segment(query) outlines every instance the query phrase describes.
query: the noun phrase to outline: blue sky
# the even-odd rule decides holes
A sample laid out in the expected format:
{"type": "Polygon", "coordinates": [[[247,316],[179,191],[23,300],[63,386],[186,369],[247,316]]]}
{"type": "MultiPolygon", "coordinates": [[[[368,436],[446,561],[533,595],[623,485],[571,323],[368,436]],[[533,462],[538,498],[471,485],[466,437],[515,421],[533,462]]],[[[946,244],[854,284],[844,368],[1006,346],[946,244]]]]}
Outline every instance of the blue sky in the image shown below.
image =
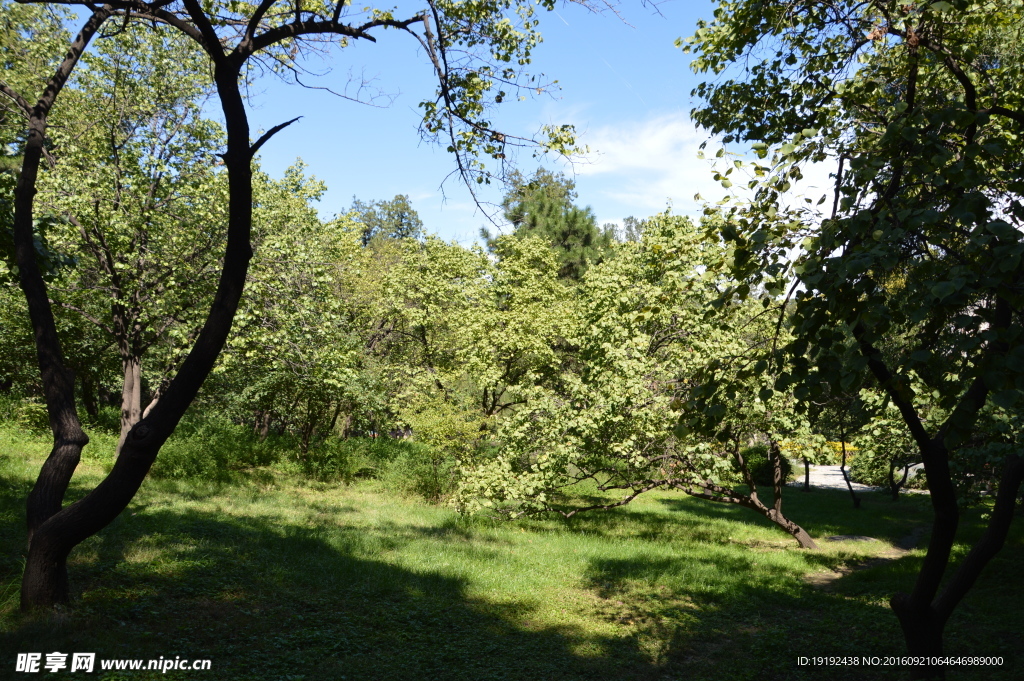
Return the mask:
{"type": "MultiPolygon", "coordinates": [[[[690,92],[699,79],[689,70],[689,57],[673,45],[676,38],[690,36],[699,17],[711,18],[713,2],[666,1],[654,8],[637,3],[619,6],[620,19],[610,12],[594,14],[577,5],[563,4],[540,18],[544,42],[535,52],[532,69],[560,82],[561,91],[520,102],[509,96],[496,120],[509,133],[531,136],[544,124],[573,123],[593,154],[571,167],[550,156],[542,164],[575,176],[580,204],[592,206],[600,223],[619,221],[630,214],[641,218],[659,212],[671,201],[675,212],[696,214],[695,192],[709,198],[724,192],[711,178],[709,162],[696,159],[697,146],[707,137],[689,121],[690,92]]],[[[374,86],[394,96],[388,108],[374,108],[268,79],[257,82],[251,98],[253,131],[302,115],[302,120],[278,134],[261,152],[263,167],[276,177],[299,156],[330,188],[320,208],[327,215],[347,209],[354,195],[363,200],[390,198],[399,193],[409,195],[429,231],[469,244],[487,222],[457,178],[445,179],[455,166],[448,152],[418,139],[419,102],[433,93],[432,72],[418,45],[408,36],[395,32],[384,34],[376,44],[362,43],[334,53],[329,60],[311,66],[326,72],[316,83],[342,91],[350,80],[372,79],[374,86]]],[[[518,166],[528,174],[539,164],[524,153],[518,166]]],[[[500,201],[500,191],[493,189],[487,198],[500,201]]]]}

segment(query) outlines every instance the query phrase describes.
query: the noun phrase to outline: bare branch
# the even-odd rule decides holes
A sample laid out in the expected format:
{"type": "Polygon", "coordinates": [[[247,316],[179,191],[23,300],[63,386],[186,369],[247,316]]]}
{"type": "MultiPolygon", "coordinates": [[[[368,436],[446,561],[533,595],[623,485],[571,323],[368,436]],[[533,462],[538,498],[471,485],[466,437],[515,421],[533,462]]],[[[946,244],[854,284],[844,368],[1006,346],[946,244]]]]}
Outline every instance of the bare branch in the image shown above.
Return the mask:
{"type": "Polygon", "coordinates": [[[250,148],[250,155],[254,156],[258,151],[273,135],[297,121],[302,117],[300,116],[273,127],[261,136],[250,148]]]}
{"type": "Polygon", "coordinates": [[[23,97],[4,82],[0,81],[0,93],[4,94],[15,103],[25,116],[30,116],[32,111],[31,107],[23,97]]]}

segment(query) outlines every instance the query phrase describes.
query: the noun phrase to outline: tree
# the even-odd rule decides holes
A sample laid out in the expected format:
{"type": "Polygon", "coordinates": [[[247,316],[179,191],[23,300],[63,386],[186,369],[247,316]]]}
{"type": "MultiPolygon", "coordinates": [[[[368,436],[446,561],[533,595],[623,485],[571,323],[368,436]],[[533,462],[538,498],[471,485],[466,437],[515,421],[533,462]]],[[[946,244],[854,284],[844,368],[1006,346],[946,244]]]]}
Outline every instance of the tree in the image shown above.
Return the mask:
{"type": "MultiPolygon", "coordinates": [[[[544,86],[522,72],[539,37],[530,4],[429,1],[429,10],[400,19],[384,9],[352,16],[346,3],[303,5],[296,1],[226,2],[113,0],[101,6],[74,1],[91,12],[34,103],[10,84],[0,82],[0,92],[13,103],[27,122],[22,164],[14,201],[14,237],[19,279],[31,319],[54,444],[28,501],[29,547],[22,587],[22,607],[26,609],[68,601],[66,558],[75,546],[110,523],[133,498],[158,453],[209,374],[229,334],[245,283],[250,258],[253,202],[252,158],[272,136],[292,121],[273,127],[253,143],[242,93],[243,73],[259,59],[268,70],[290,74],[301,73],[301,61],[309,45],[376,39],[373,34],[395,29],[415,37],[429,58],[439,84],[437,98],[423,103],[423,131],[428,137],[445,138],[463,177],[485,183],[491,175],[480,155],[505,163],[506,149],[534,142],[495,131],[486,118],[488,96],[498,83],[510,88],[544,86]],[[49,116],[58,96],[89,43],[109,18],[120,17],[124,30],[144,30],[149,23],[164,23],[190,38],[208,56],[224,118],[227,139],[222,157],[228,180],[227,242],[217,287],[202,329],[156,405],[128,431],[110,474],[84,498],[63,509],[63,497],[87,439],[75,408],[74,374],[66,365],[44,278],[35,258],[33,227],[39,168],[46,146],[49,116]]],[[[544,148],[567,152],[572,145],[572,127],[548,128],[544,148]]]]}
{"type": "Polygon", "coordinates": [[[629,241],[639,241],[642,237],[645,221],[637,219],[633,216],[627,216],[623,221],[618,237],[620,241],[626,242],[629,241]]]}
{"type": "Polygon", "coordinates": [[[653,489],[676,489],[710,501],[737,504],[759,513],[793,536],[801,547],[815,547],[810,535],[782,513],[781,441],[807,427],[790,416],[785,397],[765,398],[762,354],[765,324],[761,306],[727,304],[714,311],[709,304],[720,295],[722,264],[727,253],[684,218],[662,214],[649,220],[641,242],[624,243],[614,258],[590,270],[585,278],[568,340],[578,350],[576,363],[564,368],[560,381],[522,386],[518,391],[524,403],[500,423],[498,438],[502,445],[501,455],[466,468],[459,501],[463,509],[491,508],[509,516],[555,511],[569,518],[577,513],[620,506],[653,489]],[[768,505],[762,500],[742,450],[753,439],[767,443],[774,499],[768,505]],[[698,403],[713,396],[698,396],[696,389],[706,374],[727,375],[732,392],[709,409],[714,424],[704,423],[698,403]],[[609,502],[578,505],[569,488],[586,480],[619,497],[609,502]],[[747,494],[732,488],[735,481],[748,485],[747,494]],[[688,421],[685,428],[676,427],[680,417],[688,421]]]}
{"type": "Polygon", "coordinates": [[[304,175],[305,166],[301,161],[288,169],[279,183],[261,175],[257,177],[254,223],[254,257],[247,284],[247,293],[238,313],[239,330],[229,341],[218,371],[220,381],[233,389],[230,400],[264,437],[274,421],[298,434],[303,454],[317,435],[330,432],[366,388],[363,363],[364,330],[343,288],[344,271],[365,271],[368,257],[359,250],[360,225],[345,217],[322,223],[313,204],[327,189],[322,182],[304,175]]]}
{"type": "MultiPolygon", "coordinates": [[[[921,463],[919,452],[896,407],[882,394],[876,391],[863,390],[860,398],[875,415],[853,441],[857,451],[857,457],[851,469],[851,476],[856,468],[859,483],[888,486],[893,502],[899,500],[899,491],[907,484],[912,467],[921,463]]],[[[915,405],[933,421],[941,421],[919,405],[915,405]]]]}
{"type": "MultiPolygon", "coordinates": [[[[557,251],[560,263],[559,274],[561,278],[573,281],[580,281],[589,264],[599,263],[608,254],[612,240],[612,229],[598,229],[594,213],[589,207],[579,208],[573,204],[576,198],[575,183],[560,173],[555,174],[540,167],[528,181],[518,172],[513,173],[509,182],[510,187],[502,203],[505,218],[512,225],[514,236],[538,236],[557,251]]],[[[496,241],[485,227],[480,234],[491,248],[496,241]]]]}
{"type": "MultiPolygon", "coordinates": [[[[43,7],[7,2],[0,5],[0,63],[4,83],[13,93],[39,81],[40,75],[52,71],[59,62],[59,58],[70,37],[65,27],[70,15],[67,9],[59,6],[43,7]]],[[[0,172],[16,175],[21,165],[21,148],[25,141],[23,113],[9,97],[0,97],[0,172]]],[[[10,229],[12,222],[5,222],[5,229],[10,229]]]]}
{"type": "MultiPolygon", "coordinates": [[[[1024,473],[1024,459],[1005,447],[996,467],[1001,480],[986,531],[947,579],[959,515],[953,471],[978,429],[978,417],[988,408],[1018,410],[1024,382],[1024,342],[1020,309],[1024,246],[1024,173],[1018,137],[1024,123],[1021,50],[1024,18],[1015,2],[792,2],[772,4],[743,0],[721,3],[712,22],[702,23],[686,47],[697,52],[694,69],[718,76],[698,86],[694,119],[725,141],[749,145],[759,160],[749,164],[752,200],[734,205],[722,236],[738,247],[733,269],[740,287],[785,289],[795,277],[790,368],[774,386],[806,398],[819,396],[827,383],[849,386],[867,370],[898,410],[924,462],[934,514],[929,548],[912,592],[891,599],[912,656],[941,656],[943,629],[953,611],[1005,540],[1024,473]],[[835,163],[833,197],[820,197],[827,213],[785,196],[809,162],[835,163]],[[917,374],[947,418],[930,424],[915,402],[910,372],[917,374]],[[880,349],[887,334],[909,332],[909,342],[889,354],[880,349]]],[[[740,159],[717,175],[728,188],[745,162],[740,159]]],[[[943,677],[942,666],[913,667],[914,678],[943,677]]]]}
{"type": "MultiPolygon", "coordinates": [[[[74,257],[76,266],[49,287],[54,303],[80,317],[80,325],[98,327],[88,332],[114,347],[121,365],[121,443],[146,409],[158,399],[165,380],[183,358],[182,352],[201,327],[201,310],[211,300],[224,234],[217,226],[223,221],[227,190],[225,174],[216,172],[211,149],[224,141],[219,126],[201,115],[210,84],[201,53],[183,36],[164,26],[154,30],[122,32],[101,42],[95,54],[87,54],[70,82],[52,139],[55,163],[42,174],[37,203],[62,219],[51,240],[57,249],[74,257]],[[96,111],[106,112],[98,121],[96,111]]],[[[83,374],[83,395],[88,406],[100,377],[88,370],[83,374]]]]}
{"type": "Polygon", "coordinates": [[[363,246],[368,246],[374,239],[385,238],[397,239],[408,238],[421,238],[423,234],[423,224],[418,214],[412,207],[408,195],[396,195],[391,201],[377,200],[366,203],[354,198],[350,212],[362,227],[361,239],[363,246]]]}
{"type": "Polygon", "coordinates": [[[553,203],[566,210],[572,207],[578,197],[574,181],[568,178],[562,173],[555,173],[539,167],[528,180],[517,170],[512,172],[509,179],[509,186],[502,201],[503,215],[515,231],[525,223],[532,203],[540,201],[553,203]]]}
{"type": "Polygon", "coordinates": [[[395,372],[405,373],[398,411],[420,436],[428,422],[432,429],[465,434],[441,445],[439,436],[433,438],[439,450],[463,461],[491,436],[496,420],[522,402],[517,392],[524,386],[549,381],[561,358],[555,344],[565,333],[572,316],[572,305],[557,277],[554,253],[539,239],[502,236],[494,244],[500,260],[493,263],[479,247],[471,250],[430,237],[423,243],[402,241],[402,255],[387,274],[384,291],[388,317],[394,320],[394,333],[407,341],[389,359],[395,372]]]}

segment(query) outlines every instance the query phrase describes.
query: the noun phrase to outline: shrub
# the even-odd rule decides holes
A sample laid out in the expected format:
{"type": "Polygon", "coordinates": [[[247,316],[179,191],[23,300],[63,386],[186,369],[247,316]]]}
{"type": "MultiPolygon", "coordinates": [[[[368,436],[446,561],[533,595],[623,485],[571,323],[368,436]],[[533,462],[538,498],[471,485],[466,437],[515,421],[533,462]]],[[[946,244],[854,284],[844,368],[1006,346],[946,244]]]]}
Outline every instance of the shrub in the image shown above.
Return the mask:
{"type": "Polygon", "coordinates": [[[434,449],[422,443],[390,438],[341,438],[331,437],[319,445],[310,449],[300,461],[303,474],[322,482],[336,482],[350,483],[359,478],[371,478],[379,480],[384,487],[397,492],[415,494],[432,501],[442,499],[454,490],[456,469],[454,461],[447,457],[439,456],[434,449]]]}
{"type": "Polygon", "coordinates": [[[120,410],[118,406],[105,405],[100,407],[96,416],[92,417],[85,416],[85,420],[88,425],[95,430],[101,431],[119,436],[120,432],[120,410]]]}
{"type": "Polygon", "coordinates": [[[458,478],[458,464],[453,458],[425,444],[410,442],[401,455],[392,460],[379,477],[384,484],[391,489],[419,495],[430,501],[438,501],[447,497],[455,491],[458,478]]]}
{"type": "MultiPolygon", "coordinates": [[[[852,481],[861,484],[878,487],[889,487],[890,459],[883,456],[866,454],[854,459],[850,466],[850,477],[852,481]]],[[[916,471],[912,471],[908,477],[905,488],[914,489],[928,489],[924,470],[922,468],[916,471]]],[[[902,479],[903,467],[899,465],[894,472],[897,482],[902,479]]]]}
{"type": "MultiPolygon", "coordinates": [[[[764,445],[756,445],[741,450],[741,454],[755,484],[761,486],[772,486],[774,481],[774,468],[770,460],[768,447],[764,445]]],[[[791,462],[784,456],[780,457],[782,475],[784,484],[793,478],[793,472],[791,462]]]]}
{"type": "Polygon", "coordinates": [[[782,440],[779,444],[783,456],[794,461],[801,461],[806,460],[813,465],[825,465],[833,463],[834,453],[830,443],[826,441],[825,437],[819,434],[804,434],[782,440]]]}
{"type": "Polygon", "coordinates": [[[174,478],[203,477],[220,480],[230,477],[230,471],[255,466],[268,465],[276,462],[292,443],[287,438],[273,437],[261,442],[248,426],[236,424],[221,416],[200,417],[187,416],[161,450],[152,469],[153,476],[159,478],[174,478]]]}
{"type": "MultiPolygon", "coordinates": [[[[829,463],[835,465],[842,465],[843,461],[843,442],[831,441],[827,443],[830,449],[832,459],[829,463]]],[[[858,448],[848,442],[845,443],[846,457],[846,464],[850,465],[859,452],[858,448]]]]}
{"type": "Polygon", "coordinates": [[[309,450],[301,460],[301,464],[304,474],[314,479],[325,482],[338,481],[348,483],[359,477],[376,477],[379,464],[373,448],[374,440],[365,438],[352,438],[344,439],[331,437],[309,450]]]}
{"type": "Polygon", "coordinates": [[[13,424],[17,428],[35,434],[49,433],[49,419],[45,404],[40,398],[29,398],[13,395],[0,395],[0,421],[13,424]]]}
{"type": "Polygon", "coordinates": [[[884,456],[875,456],[869,453],[852,459],[849,466],[851,480],[860,484],[875,486],[887,486],[890,459],[884,456]]]}

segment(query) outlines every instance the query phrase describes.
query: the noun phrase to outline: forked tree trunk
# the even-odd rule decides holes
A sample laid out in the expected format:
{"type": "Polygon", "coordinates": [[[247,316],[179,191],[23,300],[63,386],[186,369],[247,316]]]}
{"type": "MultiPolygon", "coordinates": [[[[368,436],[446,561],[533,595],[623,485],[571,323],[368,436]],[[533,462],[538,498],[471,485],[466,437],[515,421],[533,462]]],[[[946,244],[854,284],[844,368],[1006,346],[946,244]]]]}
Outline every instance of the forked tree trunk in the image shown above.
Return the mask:
{"type": "Polygon", "coordinates": [[[807,532],[799,525],[786,517],[782,512],[782,486],[781,455],[777,443],[771,442],[770,458],[773,464],[773,476],[774,498],[772,508],[765,506],[759,499],[756,486],[737,444],[734,452],[743,480],[751,492],[746,496],[707,480],[697,485],[673,483],[675,486],[692,496],[717,502],[736,504],[757,512],[795,538],[800,548],[817,549],[817,545],[807,532]]]}
{"type": "Polygon", "coordinates": [[[894,502],[899,500],[899,492],[906,484],[909,475],[910,465],[904,465],[902,477],[898,482],[895,477],[896,461],[891,460],[890,465],[889,474],[888,478],[891,497],[894,502]]]}
{"type": "MultiPolygon", "coordinates": [[[[945,621],[929,608],[918,608],[907,594],[898,594],[891,599],[890,604],[900,623],[905,639],[908,655],[914,657],[938,657],[942,655],[943,647],[943,633],[945,621]]],[[[916,680],[945,679],[944,671],[940,666],[928,665],[917,665],[910,668],[910,678],[916,680]]]]}
{"type": "MultiPolygon", "coordinates": [[[[866,340],[864,327],[858,324],[853,329],[871,371],[900,411],[919,449],[927,478],[933,512],[932,531],[925,557],[911,593],[894,595],[889,603],[900,622],[910,656],[941,655],[943,630],[950,616],[993,557],[1001,550],[1011,525],[1018,492],[1024,479],[1024,460],[1015,453],[1006,457],[994,507],[983,535],[974,545],[950,578],[945,578],[958,528],[959,510],[950,468],[950,451],[947,447],[951,429],[956,428],[961,439],[986,403],[989,389],[983,376],[974,380],[950,415],[933,436],[929,436],[914,406],[896,387],[895,379],[877,350],[866,340]]],[[[1009,302],[997,295],[992,329],[1007,330],[1013,321],[1009,302]]],[[[945,668],[940,666],[915,666],[910,669],[912,679],[945,679],[945,668]]],[[[991,344],[992,353],[1007,354],[1007,345],[1001,341],[991,344]]]]}
{"type": "MultiPolygon", "coordinates": [[[[30,539],[21,592],[21,604],[23,611],[69,601],[66,559],[74,547],[109,524],[127,507],[142,483],[159,450],[175,428],[208,375],[227,338],[242,292],[251,255],[252,182],[251,161],[254,152],[278,127],[250,146],[248,121],[238,84],[239,70],[244,60],[226,58],[219,43],[206,46],[215,63],[214,78],[224,112],[228,141],[224,159],[229,181],[229,214],[226,252],[217,291],[203,328],[183,364],[159,401],[126,434],[111,473],[85,497],[61,510],[64,492],[87,438],[79,426],[74,406],[73,377],[61,361],[59,344],[44,282],[35,266],[32,236],[32,203],[46,125],[44,112],[32,119],[23,168],[16,194],[16,240],[22,287],[26,295],[34,327],[55,444],[29,499],[28,518],[30,539]]],[[[106,8],[92,14],[47,91],[51,102],[85,46],[111,12],[106,8]]],[[[213,33],[194,0],[186,0],[186,7],[213,33]]]]}

